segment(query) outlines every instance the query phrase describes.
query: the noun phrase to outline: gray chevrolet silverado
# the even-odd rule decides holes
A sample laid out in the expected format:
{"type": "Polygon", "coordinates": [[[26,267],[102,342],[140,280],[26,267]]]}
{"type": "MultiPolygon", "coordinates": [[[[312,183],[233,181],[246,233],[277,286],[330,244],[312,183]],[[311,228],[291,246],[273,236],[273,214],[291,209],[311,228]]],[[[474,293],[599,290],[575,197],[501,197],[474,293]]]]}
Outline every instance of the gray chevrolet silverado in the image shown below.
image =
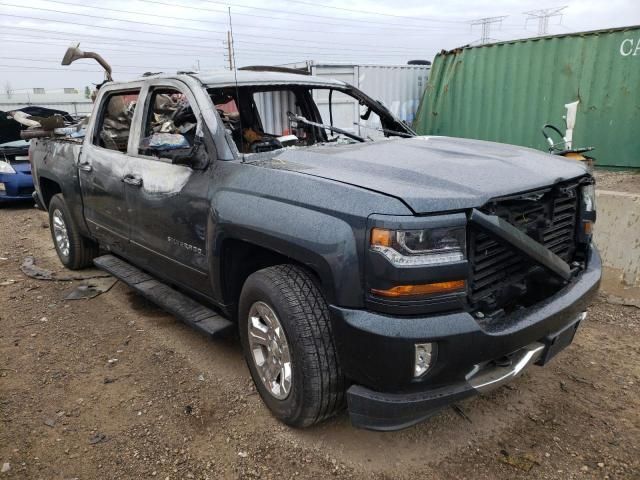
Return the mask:
{"type": "Polygon", "coordinates": [[[239,71],[205,74],[152,75],[126,83],[106,82],[99,90],[93,113],[82,138],[33,139],[30,154],[38,201],[49,212],[53,242],[63,265],[74,270],[96,264],[190,325],[215,337],[238,329],[249,371],[264,402],[277,418],[292,426],[309,426],[347,407],[354,426],[389,431],[418,423],[446,405],[502,385],[533,365],[544,365],[571,342],[600,283],[601,261],[591,241],[595,216],[594,179],[580,163],[521,147],[465,139],[419,136],[381,104],[347,83],[282,72],[239,71]]]}

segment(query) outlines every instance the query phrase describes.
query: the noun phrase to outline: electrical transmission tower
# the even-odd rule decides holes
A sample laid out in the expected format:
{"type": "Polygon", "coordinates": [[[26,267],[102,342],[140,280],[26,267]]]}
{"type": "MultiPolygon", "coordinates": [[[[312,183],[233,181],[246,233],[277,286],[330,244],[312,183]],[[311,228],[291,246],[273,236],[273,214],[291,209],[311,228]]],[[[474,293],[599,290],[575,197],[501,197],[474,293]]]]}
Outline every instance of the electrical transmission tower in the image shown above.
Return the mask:
{"type": "Polygon", "coordinates": [[[528,17],[525,23],[525,27],[528,21],[538,19],[538,36],[547,35],[548,32],[549,22],[550,19],[557,16],[562,17],[562,11],[568,7],[563,5],[562,7],[558,7],[535,10],[523,13],[528,17]]]}
{"type": "Polygon", "coordinates": [[[496,23],[501,24],[503,20],[507,16],[497,16],[493,17],[488,17],[475,20],[471,21],[470,24],[472,27],[476,25],[481,25],[481,35],[480,44],[485,44],[492,40],[490,36],[491,29],[491,25],[496,24],[496,23]]]}

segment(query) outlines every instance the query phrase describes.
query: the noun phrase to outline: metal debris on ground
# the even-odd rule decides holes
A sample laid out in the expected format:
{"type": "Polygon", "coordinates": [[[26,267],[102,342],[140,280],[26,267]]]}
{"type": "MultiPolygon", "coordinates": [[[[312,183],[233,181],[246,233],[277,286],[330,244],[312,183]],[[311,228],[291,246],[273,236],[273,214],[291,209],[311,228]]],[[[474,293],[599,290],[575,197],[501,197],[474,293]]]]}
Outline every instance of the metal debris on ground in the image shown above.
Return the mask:
{"type": "Polygon", "coordinates": [[[473,423],[472,421],[459,405],[455,404],[451,405],[452,410],[462,418],[468,422],[473,423]]]}
{"type": "Polygon", "coordinates": [[[20,270],[27,276],[39,280],[62,281],[85,280],[112,277],[106,273],[80,273],[60,275],[50,270],[39,267],[36,264],[34,256],[27,256],[23,261],[20,270]]]}
{"type": "Polygon", "coordinates": [[[117,281],[117,279],[113,277],[108,277],[106,278],[98,278],[83,282],[72,290],[65,296],[64,300],[73,300],[90,299],[95,297],[110,290],[117,281]]]}

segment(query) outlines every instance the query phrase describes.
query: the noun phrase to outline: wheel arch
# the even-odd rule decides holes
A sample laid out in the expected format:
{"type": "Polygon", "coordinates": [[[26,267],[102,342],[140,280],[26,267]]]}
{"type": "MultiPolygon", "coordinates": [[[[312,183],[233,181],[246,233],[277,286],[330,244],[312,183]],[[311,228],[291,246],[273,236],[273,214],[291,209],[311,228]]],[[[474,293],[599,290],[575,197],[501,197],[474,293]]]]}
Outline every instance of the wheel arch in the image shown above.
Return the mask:
{"type": "Polygon", "coordinates": [[[45,208],[48,209],[50,202],[54,195],[61,193],[63,193],[60,182],[46,176],[39,177],[39,187],[41,199],[45,208]]]}
{"type": "Polygon", "coordinates": [[[227,308],[235,315],[241,290],[246,280],[252,273],[271,266],[286,264],[293,264],[309,272],[329,303],[335,298],[329,266],[322,259],[312,258],[313,254],[309,252],[301,252],[294,249],[284,251],[264,243],[259,243],[236,237],[226,237],[220,243],[217,265],[212,271],[219,272],[216,276],[217,290],[227,308]]]}

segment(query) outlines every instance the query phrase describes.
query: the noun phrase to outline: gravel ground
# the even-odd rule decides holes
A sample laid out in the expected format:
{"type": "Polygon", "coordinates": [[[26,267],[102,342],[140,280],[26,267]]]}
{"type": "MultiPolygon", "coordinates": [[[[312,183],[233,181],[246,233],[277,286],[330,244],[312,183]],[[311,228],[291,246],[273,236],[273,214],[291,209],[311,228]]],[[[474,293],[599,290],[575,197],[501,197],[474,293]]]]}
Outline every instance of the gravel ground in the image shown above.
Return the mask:
{"type": "Polygon", "coordinates": [[[345,414],[308,430],[292,430],[274,420],[256,395],[236,339],[212,342],[152,306],[119,282],[108,292],[90,300],[64,301],[64,297],[78,282],[37,281],[26,277],[18,269],[25,255],[35,255],[40,266],[62,271],[51,244],[45,214],[25,206],[0,208],[0,258],[0,479],[182,479],[290,478],[435,479],[640,478],[640,309],[597,301],[572,345],[545,368],[534,368],[511,384],[488,395],[460,403],[458,413],[451,408],[413,428],[391,434],[352,429],[345,414]]]}

